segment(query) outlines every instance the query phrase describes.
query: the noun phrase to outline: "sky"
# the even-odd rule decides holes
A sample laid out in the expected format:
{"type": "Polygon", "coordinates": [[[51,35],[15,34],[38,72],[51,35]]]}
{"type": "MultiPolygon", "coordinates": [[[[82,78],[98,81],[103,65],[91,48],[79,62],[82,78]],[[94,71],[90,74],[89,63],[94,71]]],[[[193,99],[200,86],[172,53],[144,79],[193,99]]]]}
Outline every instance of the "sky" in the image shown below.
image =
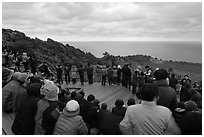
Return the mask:
{"type": "Polygon", "coordinates": [[[2,2],[2,28],[17,30],[22,32],[32,38],[36,37],[43,40],[50,38],[57,41],[202,41],[202,2],[126,2],[54,2],[56,3],[50,2],[2,2]]]}

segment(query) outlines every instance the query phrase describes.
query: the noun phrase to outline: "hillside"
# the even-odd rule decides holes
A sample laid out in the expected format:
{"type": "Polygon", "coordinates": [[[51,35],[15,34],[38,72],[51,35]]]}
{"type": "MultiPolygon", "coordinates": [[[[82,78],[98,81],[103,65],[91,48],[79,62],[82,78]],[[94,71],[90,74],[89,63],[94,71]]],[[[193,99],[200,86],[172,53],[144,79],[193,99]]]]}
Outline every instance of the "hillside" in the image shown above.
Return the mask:
{"type": "Polygon", "coordinates": [[[47,41],[43,41],[37,38],[33,39],[27,36],[23,33],[15,30],[7,29],[2,29],[2,46],[5,46],[14,51],[22,52],[26,52],[29,54],[35,54],[35,55],[39,62],[46,61],[49,65],[52,71],[57,64],[67,64],[65,63],[74,64],[78,64],[87,65],[87,62],[97,65],[97,64],[116,65],[120,65],[122,66],[127,63],[130,63],[133,70],[139,65],[143,67],[143,68],[147,65],[151,66],[153,69],[160,68],[173,68],[175,72],[183,76],[183,75],[188,74],[193,81],[197,81],[202,80],[202,64],[196,63],[183,62],[169,61],[158,60],[157,58],[153,58],[150,56],[143,55],[125,56],[113,56],[107,53],[104,54],[104,57],[100,58],[96,58],[92,53],[87,53],[67,44],[63,44],[48,38],[47,41]]]}
{"type": "Polygon", "coordinates": [[[87,64],[85,63],[89,62],[92,64],[101,64],[100,60],[90,53],[86,53],[68,44],[64,45],[61,43],[48,38],[47,41],[43,41],[37,38],[33,39],[27,36],[23,33],[18,31],[14,31],[10,29],[2,29],[2,46],[7,46],[9,50],[20,52],[18,53],[26,52],[29,54],[35,54],[35,55],[39,61],[46,61],[50,66],[52,70],[56,64],[65,64],[67,63],[80,65],[78,64],[87,64]]]}
{"type": "Polygon", "coordinates": [[[120,64],[121,66],[127,63],[130,63],[131,67],[133,70],[137,68],[137,66],[141,66],[145,72],[145,66],[149,66],[153,69],[155,70],[157,68],[164,68],[168,70],[170,68],[172,68],[176,74],[183,76],[187,74],[188,74],[193,81],[201,81],[202,79],[202,64],[198,63],[181,62],[175,61],[164,61],[161,59],[153,58],[150,56],[142,55],[124,56],[126,57],[121,56],[117,56],[107,55],[109,53],[105,53],[107,54],[101,59],[105,62],[108,62],[110,65],[111,63],[114,65],[120,64]]]}

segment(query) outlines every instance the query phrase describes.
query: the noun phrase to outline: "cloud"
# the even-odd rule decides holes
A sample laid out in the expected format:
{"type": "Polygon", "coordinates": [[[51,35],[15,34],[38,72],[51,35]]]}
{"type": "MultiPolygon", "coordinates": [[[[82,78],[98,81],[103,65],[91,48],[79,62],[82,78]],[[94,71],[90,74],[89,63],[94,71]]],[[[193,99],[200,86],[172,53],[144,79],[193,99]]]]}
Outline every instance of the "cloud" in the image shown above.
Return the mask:
{"type": "Polygon", "coordinates": [[[183,40],[188,39],[197,40],[201,40],[202,32],[202,3],[196,2],[197,3],[190,2],[170,3],[172,2],[164,3],[159,2],[131,3],[126,2],[120,3],[116,3],[101,2],[103,3],[85,2],[82,3],[78,2],[50,2],[46,3],[34,2],[30,3],[22,2],[2,2],[2,27],[19,30],[24,32],[32,37],[37,37],[45,39],[48,37],[52,37],[57,40],[75,38],[77,41],[86,38],[92,40],[94,39],[109,40],[125,39],[130,40],[150,39],[161,40],[183,40]]]}

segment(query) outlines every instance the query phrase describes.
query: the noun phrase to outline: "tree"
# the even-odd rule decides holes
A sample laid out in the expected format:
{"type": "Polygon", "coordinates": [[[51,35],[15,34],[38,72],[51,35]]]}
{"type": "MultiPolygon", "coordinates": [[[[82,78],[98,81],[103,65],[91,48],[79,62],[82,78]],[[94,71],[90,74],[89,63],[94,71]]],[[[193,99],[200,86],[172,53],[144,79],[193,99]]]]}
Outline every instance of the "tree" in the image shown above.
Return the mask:
{"type": "Polygon", "coordinates": [[[103,55],[105,56],[109,56],[111,55],[107,52],[104,52],[103,55]]]}

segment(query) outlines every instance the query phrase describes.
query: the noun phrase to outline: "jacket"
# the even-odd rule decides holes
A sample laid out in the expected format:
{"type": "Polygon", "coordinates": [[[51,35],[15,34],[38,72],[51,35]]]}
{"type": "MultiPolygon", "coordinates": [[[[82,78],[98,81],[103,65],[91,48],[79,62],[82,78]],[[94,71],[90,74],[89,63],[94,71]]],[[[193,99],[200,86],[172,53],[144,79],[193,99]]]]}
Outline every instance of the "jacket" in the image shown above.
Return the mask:
{"type": "Polygon", "coordinates": [[[106,110],[101,109],[99,112],[99,115],[98,128],[104,136],[105,135],[120,135],[121,133],[119,129],[119,124],[121,120],[121,119],[116,116],[110,112],[109,112],[106,110]]]}
{"type": "Polygon", "coordinates": [[[55,126],[54,133],[52,134],[57,135],[84,135],[88,134],[88,130],[85,123],[82,118],[82,117],[77,114],[72,116],[68,116],[69,111],[68,113],[64,108],[62,115],[61,113],[60,115],[55,126]]]}
{"type": "Polygon", "coordinates": [[[2,108],[4,112],[12,112],[12,111],[16,114],[21,103],[24,102],[25,94],[26,96],[26,91],[25,87],[21,86],[16,80],[14,80],[10,81],[7,85],[6,84],[2,90],[2,107],[4,108],[2,108]]]}
{"type": "Polygon", "coordinates": [[[46,109],[47,108],[49,107],[49,102],[47,100],[43,99],[41,99],[37,104],[38,110],[37,108],[37,113],[35,117],[35,123],[36,121],[35,129],[35,133],[33,134],[38,135],[44,135],[45,133],[45,129],[41,128],[43,127],[41,126],[42,122],[43,113],[46,109]]]}
{"type": "Polygon", "coordinates": [[[35,117],[37,110],[37,103],[39,100],[40,99],[36,97],[32,97],[27,95],[25,98],[26,102],[24,102],[20,108],[19,108],[13,123],[12,128],[11,128],[13,133],[19,135],[32,135],[34,134],[35,124],[35,117]]]}
{"type": "Polygon", "coordinates": [[[156,83],[155,84],[158,86],[159,90],[159,99],[157,103],[159,105],[160,105],[164,106],[168,108],[172,111],[173,111],[177,108],[178,102],[175,90],[171,87],[168,84],[167,80],[158,80],[154,82],[156,83]]]}

